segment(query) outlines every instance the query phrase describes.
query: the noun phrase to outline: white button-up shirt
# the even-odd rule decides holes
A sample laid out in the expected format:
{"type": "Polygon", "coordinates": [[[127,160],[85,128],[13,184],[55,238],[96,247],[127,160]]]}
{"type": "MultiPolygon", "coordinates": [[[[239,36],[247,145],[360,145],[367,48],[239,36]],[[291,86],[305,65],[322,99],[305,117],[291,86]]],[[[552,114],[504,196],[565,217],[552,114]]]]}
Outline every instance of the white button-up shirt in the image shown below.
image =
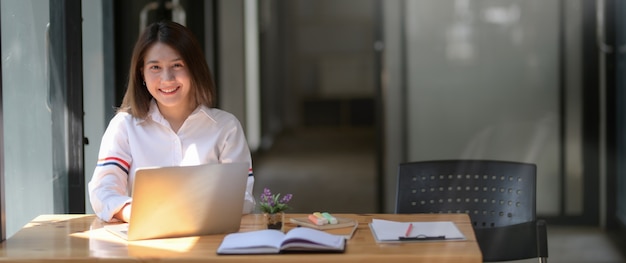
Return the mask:
{"type": "Polygon", "coordinates": [[[146,119],[137,119],[127,113],[118,113],[110,122],[102,138],[97,165],[92,178],[88,185],[91,204],[97,216],[106,221],[111,221],[114,214],[126,204],[131,202],[132,190],[136,169],[140,167],[195,165],[209,163],[249,162],[250,166],[244,204],[244,213],[251,212],[255,204],[252,192],[254,181],[250,151],[240,123],[234,115],[219,109],[200,106],[187,118],[177,133],[172,130],[168,122],[160,113],[156,104],[153,99],[146,119]]]}

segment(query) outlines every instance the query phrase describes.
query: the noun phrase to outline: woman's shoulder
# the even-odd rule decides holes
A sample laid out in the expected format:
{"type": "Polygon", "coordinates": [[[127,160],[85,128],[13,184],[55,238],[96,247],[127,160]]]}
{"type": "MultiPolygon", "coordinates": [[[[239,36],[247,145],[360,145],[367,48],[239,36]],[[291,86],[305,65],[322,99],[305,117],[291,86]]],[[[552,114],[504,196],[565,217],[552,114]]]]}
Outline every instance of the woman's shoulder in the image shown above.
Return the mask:
{"type": "Polygon", "coordinates": [[[138,119],[130,114],[130,113],[122,111],[115,113],[109,124],[109,126],[116,125],[114,126],[127,125],[134,125],[144,120],[142,120],[138,119]]]}
{"type": "Polygon", "coordinates": [[[123,111],[117,111],[111,120],[111,122],[115,121],[117,122],[124,121],[122,122],[128,121],[133,119],[132,115],[130,113],[123,111]]]}
{"type": "Polygon", "coordinates": [[[239,121],[235,115],[227,111],[217,108],[213,108],[203,107],[203,111],[212,119],[217,123],[230,122],[234,121],[239,122],[239,121]]]}

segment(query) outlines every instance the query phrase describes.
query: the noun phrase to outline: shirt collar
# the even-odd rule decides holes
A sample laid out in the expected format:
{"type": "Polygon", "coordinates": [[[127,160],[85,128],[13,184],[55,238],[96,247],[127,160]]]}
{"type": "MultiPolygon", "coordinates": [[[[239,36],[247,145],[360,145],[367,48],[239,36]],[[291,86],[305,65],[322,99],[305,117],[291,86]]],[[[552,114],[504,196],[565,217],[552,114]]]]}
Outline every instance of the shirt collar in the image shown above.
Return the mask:
{"type": "MultiPolygon", "coordinates": [[[[138,120],[138,124],[142,123],[149,119],[159,123],[163,122],[167,122],[159,110],[155,100],[153,98],[150,103],[149,111],[146,118],[138,120]]],[[[195,117],[193,116],[199,115],[204,116],[211,120],[211,121],[216,122],[215,118],[212,117],[210,108],[204,105],[200,105],[192,112],[188,118],[195,117]]]]}

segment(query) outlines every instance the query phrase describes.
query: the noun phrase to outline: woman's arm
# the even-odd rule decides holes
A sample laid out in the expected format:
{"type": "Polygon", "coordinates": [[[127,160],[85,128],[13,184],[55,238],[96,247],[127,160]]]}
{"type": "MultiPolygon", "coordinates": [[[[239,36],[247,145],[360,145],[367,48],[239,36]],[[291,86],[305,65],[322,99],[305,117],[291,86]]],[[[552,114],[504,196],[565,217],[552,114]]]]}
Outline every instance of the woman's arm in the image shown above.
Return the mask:
{"type": "Polygon", "coordinates": [[[247,184],[244,199],[243,213],[247,214],[253,211],[256,204],[253,194],[254,180],[251,155],[247,141],[240,123],[233,115],[230,123],[230,127],[226,129],[227,133],[223,142],[222,150],[220,154],[220,162],[247,162],[249,165],[247,184]]]}
{"type": "Polygon", "coordinates": [[[117,213],[131,201],[128,190],[130,163],[131,161],[125,119],[124,117],[119,114],[112,119],[103,136],[100,147],[98,161],[91,180],[88,185],[90,200],[93,209],[98,217],[107,222],[112,220],[117,213]]]}

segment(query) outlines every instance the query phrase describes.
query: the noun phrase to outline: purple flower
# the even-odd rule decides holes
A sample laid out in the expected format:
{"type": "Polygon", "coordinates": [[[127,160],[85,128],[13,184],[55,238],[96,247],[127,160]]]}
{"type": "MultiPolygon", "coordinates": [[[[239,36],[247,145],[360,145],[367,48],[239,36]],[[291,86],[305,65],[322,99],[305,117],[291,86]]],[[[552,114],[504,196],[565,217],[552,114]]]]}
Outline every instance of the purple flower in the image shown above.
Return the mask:
{"type": "Polygon", "coordinates": [[[267,202],[272,199],[272,194],[270,190],[271,189],[265,188],[264,189],[263,194],[262,192],[260,199],[261,197],[262,202],[267,202]]]}
{"type": "Polygon", "coordinates": [[[269,188],[264,188],[264,190],[260,197],[260,206],[262,211],[266,213],[274,213],[281,212],[289,208],[287,204],[292,198],[293,194],[287,194],[281,198],[281,193],[276,194],[272,194],[269,188]]]}
{"type": "Polygon", "coordinates": [[[286,203],[290,201],[292,197],[292,194],[288,194],[284,196],[280,202],[282,203],[286,203]]]}

